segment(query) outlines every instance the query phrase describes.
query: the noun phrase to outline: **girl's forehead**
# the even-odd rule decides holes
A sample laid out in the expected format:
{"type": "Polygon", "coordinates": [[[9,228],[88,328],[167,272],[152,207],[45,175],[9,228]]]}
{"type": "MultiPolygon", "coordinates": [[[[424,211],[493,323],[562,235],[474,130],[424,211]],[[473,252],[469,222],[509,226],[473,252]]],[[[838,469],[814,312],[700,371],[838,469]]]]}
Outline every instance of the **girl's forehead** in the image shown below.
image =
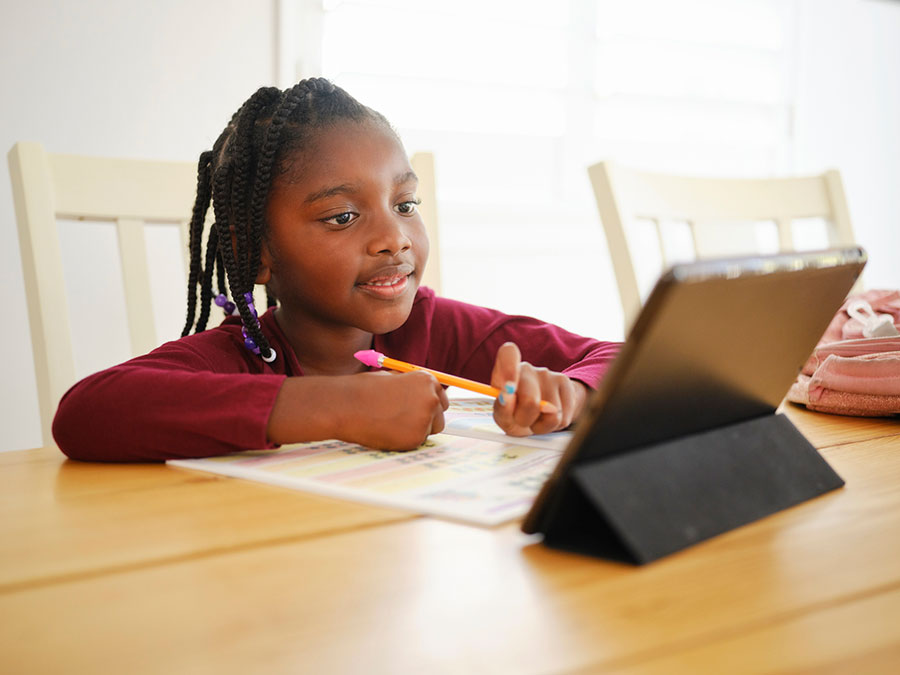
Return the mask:
{"type": "Polygon", "coordinates": [[[384,124],[377,121],[344,121],[315,129],[307,136],[302,145],[288,152],[282,160],[282,177],[290,182],[300,182],[322,173],[333,174],[364,168],[375,173],[381,168],[396,167],[398,163],[408,164],[408,160],[401,142],[394,131],[384,124]]]}

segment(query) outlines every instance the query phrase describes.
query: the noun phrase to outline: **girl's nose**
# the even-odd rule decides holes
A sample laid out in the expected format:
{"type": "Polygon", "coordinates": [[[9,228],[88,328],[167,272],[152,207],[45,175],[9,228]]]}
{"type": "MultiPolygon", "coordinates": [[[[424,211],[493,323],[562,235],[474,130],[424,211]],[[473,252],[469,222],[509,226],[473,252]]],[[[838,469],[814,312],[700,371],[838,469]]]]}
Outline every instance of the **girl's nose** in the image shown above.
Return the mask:
{"type": "Polygon", "coordinates": [[[377,224],[374,228],[372,237],[369,243],[369,254],[374,255],[385,254],[395,255],[410,248],[412,243],[407,231],[407,224],[399,220],[399,216],[391,212],[391,214],[380,216],[377,224]]]}

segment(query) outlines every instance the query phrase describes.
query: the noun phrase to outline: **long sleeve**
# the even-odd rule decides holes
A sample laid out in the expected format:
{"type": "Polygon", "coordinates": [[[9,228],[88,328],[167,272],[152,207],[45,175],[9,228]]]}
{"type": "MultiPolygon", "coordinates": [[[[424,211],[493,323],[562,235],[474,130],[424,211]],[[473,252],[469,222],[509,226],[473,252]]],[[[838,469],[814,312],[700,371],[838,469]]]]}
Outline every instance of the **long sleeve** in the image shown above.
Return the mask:
{"type": "Polygon", "coordinates": [[[212,456],[245,449],[271,447],[266,438],[266,426],[276,397],[286,375],[263,370],[262,360],[245,358],[242,351],[251,356],[239,342],[240,327],[226,326],[168,343],[150,353],[87,377],[71,388],[62,399],[53,423],[53,435],[59,447],[69,458],[92,461],[158,461],[173,458],[212,456]]]}
{"type": "Polygon", "coordinates": [[[507,315],[499,311],[434,296],[427,288],[420,296],[409,319],[401,329],[376,340],[376,348],[393,357],[483,382],[490,379],[497,350],[504,342],[513,341],[519,346],[525,361],[563,373],[595,389],[619,351],[620,343],[600,341],[571,333],[557,326],[526,316],[507,315]]]}

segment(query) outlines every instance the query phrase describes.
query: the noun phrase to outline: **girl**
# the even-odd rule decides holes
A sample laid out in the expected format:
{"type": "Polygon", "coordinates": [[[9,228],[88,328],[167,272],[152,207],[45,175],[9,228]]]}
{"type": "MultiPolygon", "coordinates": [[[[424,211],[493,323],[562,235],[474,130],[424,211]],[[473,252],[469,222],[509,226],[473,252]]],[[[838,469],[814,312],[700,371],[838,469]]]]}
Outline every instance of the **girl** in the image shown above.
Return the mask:
{"type": "Polygon", "coordinates": [[[385,118],[324,79],[309,79],[285,91],[263,87],[242,105],[212,148],[199,157],[197,194],[191,221],[187,319],[182,338],[142,356],[84,379],[63,396],[52,429],[59,447],[71,458],[104,461],[141,461],[208,456],[287,443],[335,438],[376,448],[400,450],[416,448],[429,434],[441,431],[448,401],[442,386],[428,373],[369,372],[352,354],[370,347],[398,359],[492,384],[506,391],[494,406],[495,421],[510,435],[544,433],[570,425],[616,352],[617,345],[576,336],[551,325],[445,299],[418,285],[428,254],[428,241],[417,209],[416,180],[400,140],[385,118]],[[219,327],[206,331],[215,282],[226,319],[219,327]],[[254,284],[266,284],[270,309],[259,318],[251,300],[254,284]],[[214,217],[203,252],[204,221],[211,203],[214,217]],[[542,413],[538,404],[542,398],[556,405],[557,413],[542,413]]]}

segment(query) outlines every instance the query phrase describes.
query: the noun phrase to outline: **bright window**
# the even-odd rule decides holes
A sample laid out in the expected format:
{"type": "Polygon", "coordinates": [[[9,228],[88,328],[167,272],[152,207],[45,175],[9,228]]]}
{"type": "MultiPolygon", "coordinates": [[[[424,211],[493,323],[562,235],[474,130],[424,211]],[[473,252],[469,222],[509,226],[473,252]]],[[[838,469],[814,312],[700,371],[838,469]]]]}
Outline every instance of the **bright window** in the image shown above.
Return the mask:
{"type": "Polygon", "coordinates": [[[532,0],[330,0],[305,3],[307,19],[320,27],[321,42],[307,40],[298,57],[389,118],[411,152],[426,150],[435,152],[444,295],[512,312],[529,314],[599,338],[622,337],[618,296],[585,167],[604,158],[647,169],[703,175],[767,175],[789,171],[793,95],[795,2],[775,0],[571,0],[561,3],[532,0]]]}

